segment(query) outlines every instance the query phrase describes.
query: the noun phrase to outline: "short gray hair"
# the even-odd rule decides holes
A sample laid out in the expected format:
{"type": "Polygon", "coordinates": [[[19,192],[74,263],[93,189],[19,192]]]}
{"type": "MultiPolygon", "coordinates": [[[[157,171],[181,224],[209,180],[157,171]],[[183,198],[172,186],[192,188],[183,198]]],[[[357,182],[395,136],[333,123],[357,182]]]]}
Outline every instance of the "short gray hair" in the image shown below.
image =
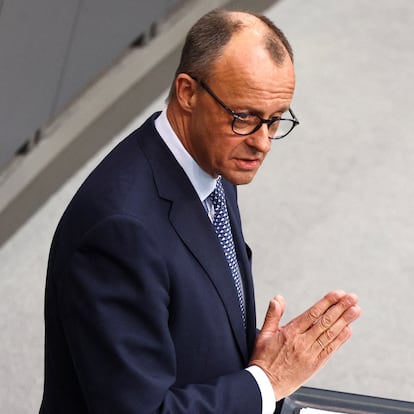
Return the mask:
{"type": "MultiPolygon", "coordinates": [[[[207,81],[214,65],[221,55],[224,48],[234,34],[242,30],[245,26],[244,22],[233,17],[232,12],[224,9],[214,9],[200,18],[193,26],[188,33],[182,50],[180,62],[176,71],[169,95],[168,100],[171,100],[175,95],[175,79],[181,73],[186,73],[197,79],[207,81]]],[[[283,33],[270,19],[265,16],[248,12],[248,14],[256,17],[260,20],[269,28],[269,32],[265,36],[265,47],[269,52],[271,57],[277,64],[281,64],[284,60],[287,52],[293,63],[293,51],[287,39],[283,33]]]]}

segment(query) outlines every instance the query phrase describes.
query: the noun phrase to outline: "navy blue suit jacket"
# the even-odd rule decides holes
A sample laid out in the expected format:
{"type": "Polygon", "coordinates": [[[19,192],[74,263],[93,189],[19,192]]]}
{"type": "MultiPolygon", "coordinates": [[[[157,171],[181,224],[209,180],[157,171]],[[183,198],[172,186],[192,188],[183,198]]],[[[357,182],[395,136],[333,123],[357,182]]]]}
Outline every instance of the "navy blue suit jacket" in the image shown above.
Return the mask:
{"type": "Polygon", "coordinates": [[[244,371],[253,347],[256,333],[254,301],[249,250],[243,239],[235,187],[224,181],[229,213],[245,289],[247,313],[247,331],[243,326],[233,280],[213,227],[191,183],[155,129],[155,113],[144,125],[120,143],[90,175],[70,203],[59,224],[52,245],[48,269],[45,306],[45,384],[41,413],[106,414],[193,413],[258,414],[261,410],[260,392],[251,374],[244,371]]]}

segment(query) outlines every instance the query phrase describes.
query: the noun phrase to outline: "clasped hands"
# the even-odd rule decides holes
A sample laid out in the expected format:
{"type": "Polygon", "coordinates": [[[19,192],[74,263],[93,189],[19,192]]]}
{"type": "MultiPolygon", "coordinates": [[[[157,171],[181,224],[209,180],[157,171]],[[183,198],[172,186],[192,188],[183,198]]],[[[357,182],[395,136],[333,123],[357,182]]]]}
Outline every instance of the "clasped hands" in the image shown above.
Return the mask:
{"type": "Polygon", "coordinates": [[[261,332],[257,336],[255,347],[249,365],[255,365],[263,369],[269,378],[277,401],[291,394],[323,367],[331,355],[339,349],[352,335],[350,324],[360,316],[361,310],[357,303],[358,299],[356,295],[337,290],[329,293],[302,314],[283,326],[278,326],[285,309],[285,302],[283,297],[278,295],[270,301],[261,332]]]}

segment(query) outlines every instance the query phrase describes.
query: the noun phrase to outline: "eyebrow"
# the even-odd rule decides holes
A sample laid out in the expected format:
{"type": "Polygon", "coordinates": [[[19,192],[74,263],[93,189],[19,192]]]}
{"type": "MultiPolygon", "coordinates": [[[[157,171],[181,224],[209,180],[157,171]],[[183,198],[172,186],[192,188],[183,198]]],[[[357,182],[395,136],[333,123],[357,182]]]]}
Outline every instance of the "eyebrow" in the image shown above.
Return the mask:
{"type": "MultiPolygon", "coordinates": [[[[233,108],[231,108],[234,112],[239,113],[255,115],[259,116],[263,118],[264,118],[264,114],[265,115],[263,111],[246,105],[244,108],[246,108],[246,110],[237,110],[233,108]]],[[[270,119],[281,116],[285,113],[289,111],[290,107],[291,106],[283,106],[281,110],[276,112],[279,114],[277,116],[274,112],[268,119],[270,119]]],[[[239,105],[239,107],[244,107],[241,105],[239,105]]]]}
{"type": "Polygon", "coordinates": [[[271,114],[269,118],[265,118],[264,115],[265,115],[263,111],[260,110],[248,109],[245,111],[234,111],[237,113],[248,114],[258,116],[264,119],[271,119],[275,118],[280,117],[285,113],[288,112],[290,107],[285,108],[281,109],[283,110],[277,111],[277,114],[271,114]]]}

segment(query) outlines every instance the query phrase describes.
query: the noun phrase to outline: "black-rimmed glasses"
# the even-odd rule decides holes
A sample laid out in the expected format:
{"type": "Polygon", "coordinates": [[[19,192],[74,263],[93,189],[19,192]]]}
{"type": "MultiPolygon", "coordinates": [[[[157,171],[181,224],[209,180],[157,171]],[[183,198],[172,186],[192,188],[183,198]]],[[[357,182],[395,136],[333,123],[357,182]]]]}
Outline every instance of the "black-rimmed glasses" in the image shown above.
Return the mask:
{"type": "Polygon", "coordinates": [[[274,140],[284,138],[292,131],[295,126],[299,125],[299,122],[292,110],[290,108],[281,116],[268,119],[261,118],[259,115],[246,112],[235,112],[230,108],[219,98],[215,94],[203,81],[193,78],[209,95],[233,117],[232,124],[232,129],[235,134],[242,136],[246,136],[252,134],[261,128],[262,124],[266,124],[268,128],[269,139],[274,140]]]}

